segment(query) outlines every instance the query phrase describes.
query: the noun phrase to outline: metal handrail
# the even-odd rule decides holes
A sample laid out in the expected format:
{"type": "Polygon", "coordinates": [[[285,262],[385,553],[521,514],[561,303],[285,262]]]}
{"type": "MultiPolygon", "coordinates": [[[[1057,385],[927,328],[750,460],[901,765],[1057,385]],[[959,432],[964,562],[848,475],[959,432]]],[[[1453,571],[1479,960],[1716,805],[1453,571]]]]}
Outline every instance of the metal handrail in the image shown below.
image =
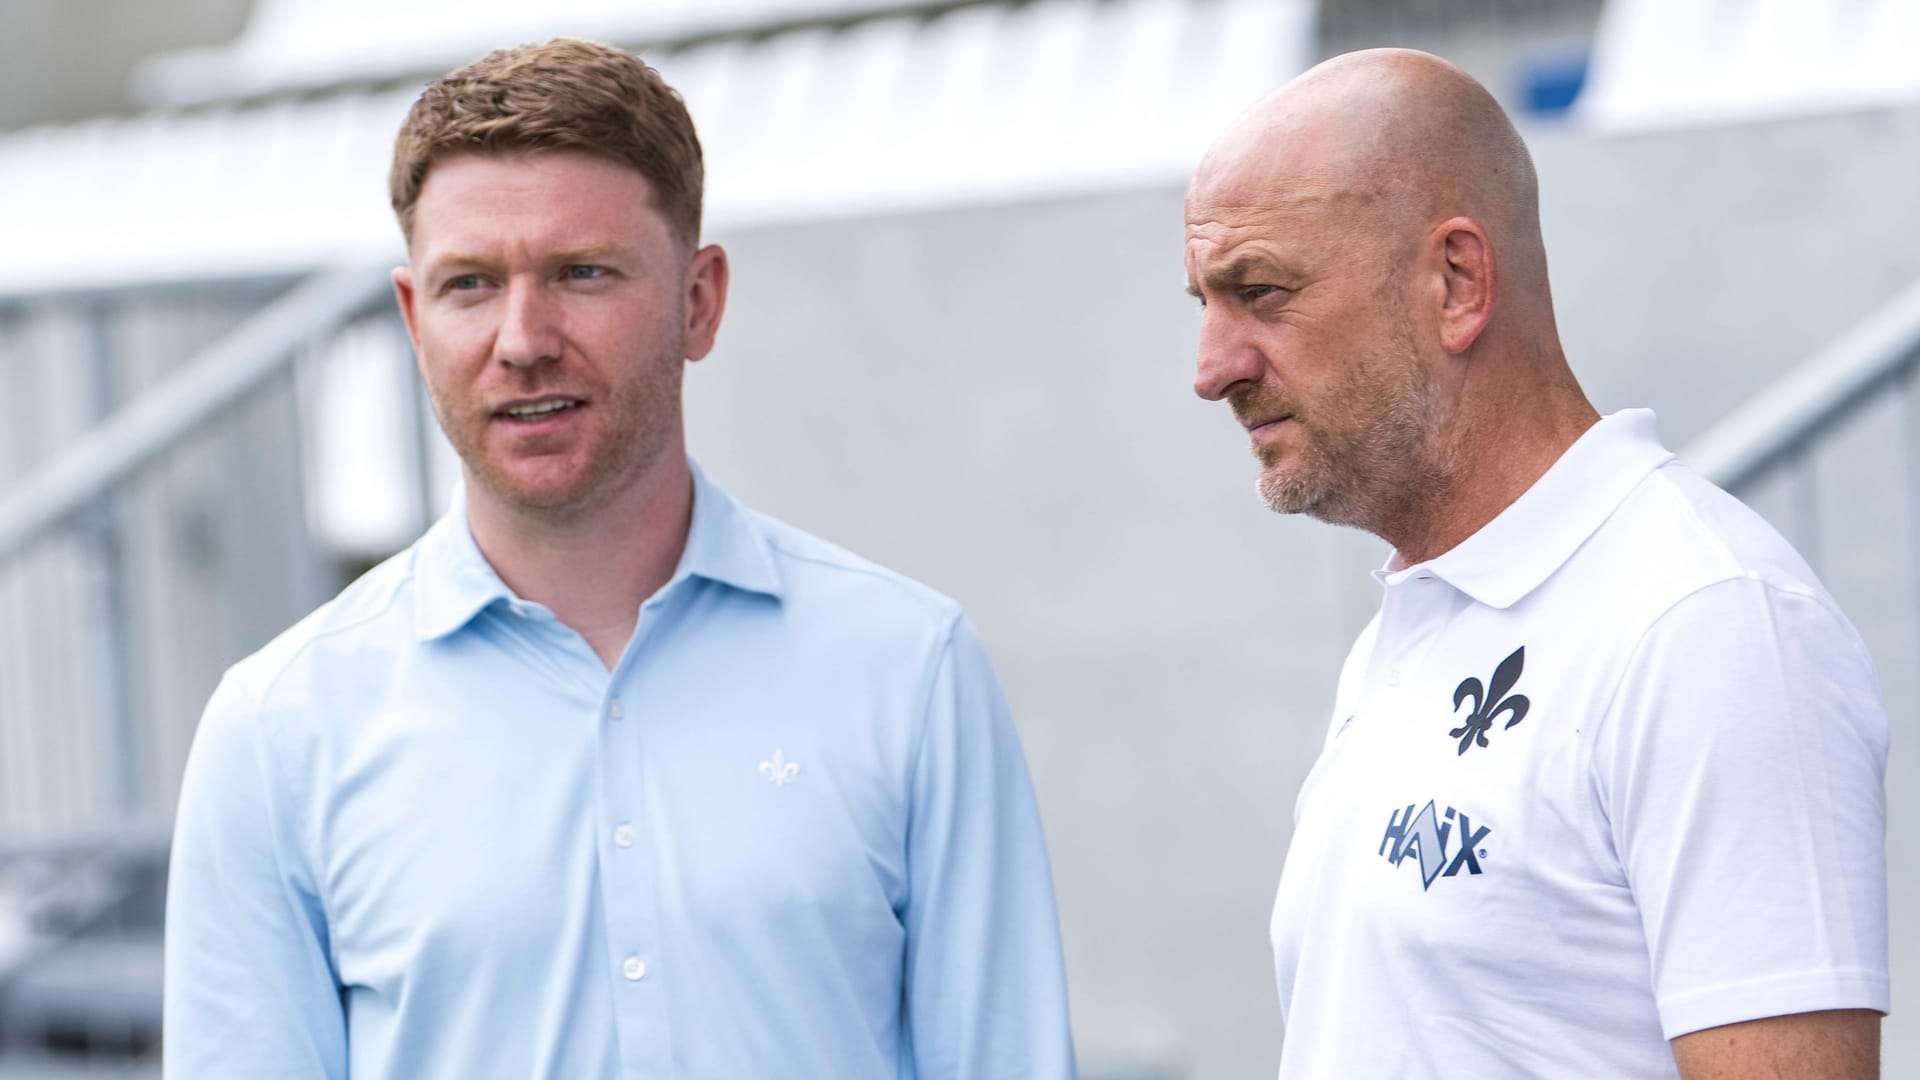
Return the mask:
{"type": "Polygon", "coordinates": [[[1883,387],[1920,364],[1920,281],[1916,281],[1876,310],[1854,328],[1745,403],[1688,446],[1681,456],[1696,471],[1722,488],[1739,489],[1770,468],[1794,457],[1808,441],[1847,417],[1883,387]]]}
{"type": "Polygon", "coordinates": [[[319,272],[296,286],[208,348],[150,392],[113,415],[0,496],[0,567],[41,536],[88,506],[292,364],[300,347],[370,309],[390,293],[389,269],[359,266],[319,272]]]}

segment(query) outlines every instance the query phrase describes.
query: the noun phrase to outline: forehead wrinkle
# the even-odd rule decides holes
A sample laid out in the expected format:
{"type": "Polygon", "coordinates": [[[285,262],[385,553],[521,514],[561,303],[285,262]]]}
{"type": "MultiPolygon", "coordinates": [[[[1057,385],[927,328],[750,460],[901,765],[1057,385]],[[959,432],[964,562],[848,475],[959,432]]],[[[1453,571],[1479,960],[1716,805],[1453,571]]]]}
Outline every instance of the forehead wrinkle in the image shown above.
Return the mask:
{"type": "Polygon", "coordinates": [[[1217,196],[1197,189],[1188,201],[1188,220],[1190,226],[1213,222],[1234,227],[1243,227],[1282,218],[1297,218],[1295,224],[1310,225],[1337,214],[1345,214],[1377,204],[1386,193],[1376,184],[1337,184],[1324,181],[1305,181],[1281,174],[1267,176],[1264,188],[1247,179],[1217,196]]]}
{"type": "Polygon", "coordinates": [[[1226,269],[1207,271],[1208,279],[1228,277],[1231,271],[1243,271],[1251,260],[1267,264],[1277,271],[1304,271],[1320,264],[1334,249],[1348,246],[1350,238],[1337,243],[1334,238],[1350,231],[1364,209],[1375,201],[1373,194],[1331,189],[1310,189],[1290,193],[1265,203],[1204,205],[1191,208],[1187,225],[1188,243],[1197,262],[1224,264],[1226,269]]]}

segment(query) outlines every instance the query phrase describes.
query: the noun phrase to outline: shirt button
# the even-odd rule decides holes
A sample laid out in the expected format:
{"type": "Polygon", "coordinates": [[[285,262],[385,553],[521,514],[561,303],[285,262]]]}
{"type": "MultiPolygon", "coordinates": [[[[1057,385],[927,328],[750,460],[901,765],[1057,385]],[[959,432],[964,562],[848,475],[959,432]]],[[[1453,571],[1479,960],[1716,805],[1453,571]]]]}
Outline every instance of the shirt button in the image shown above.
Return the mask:
{"type": "Polygon", "coordinates": [[[608,706],[607,710],[608,714],[612,719],[617,720],[622,719],[624,714],[623,706],[620,700],[614,699],[608,706]]]}
{"type": "Polygon", "coordinates": [[[630,826],[623,824],[614,829],[613,837],[615,844],[622,848],[628,848],[633,845],[635,837],[634,831],[630,826]]]}
{"type": "Polygon", "coordinates": [[[639,957],[627,957],[623,963],[622,970],[625,978],[631,981],[637,981],[643,978],[646,973],[646,965],[639,957]]]}
{"type": "Polygon", "coordinates": [[[1389,685],[1398,686],[1401,679],[1401,670],[1398,666],[1389,668],[1386,674],[1386,681],[1389,685]]]}

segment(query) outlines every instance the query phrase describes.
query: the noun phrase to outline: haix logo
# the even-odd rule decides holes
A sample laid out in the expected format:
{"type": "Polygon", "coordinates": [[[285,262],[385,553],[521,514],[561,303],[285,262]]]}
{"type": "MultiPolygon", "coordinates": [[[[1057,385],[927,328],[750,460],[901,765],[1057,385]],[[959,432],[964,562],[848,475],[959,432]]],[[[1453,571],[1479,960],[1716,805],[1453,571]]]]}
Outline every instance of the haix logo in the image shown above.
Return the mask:
{"type": "Polygon", "coordinates": [[[1491,830],[1487,825],[1475,829],[1468,815],[1450,806],[1437,815],[1435,802],[1430,800],[1416,816],[1414,804],[1408,804],[1403,811],[1392,812],[1379,851],[1396,868],[1407,858],[1413,858],[1419,867],[1424,892],[1439,877],[1456,875],[1464,868],[1470,876],[1482,873],[1478,860],[1486,857],[1486,849],[1480,846],[1491,830]]]}

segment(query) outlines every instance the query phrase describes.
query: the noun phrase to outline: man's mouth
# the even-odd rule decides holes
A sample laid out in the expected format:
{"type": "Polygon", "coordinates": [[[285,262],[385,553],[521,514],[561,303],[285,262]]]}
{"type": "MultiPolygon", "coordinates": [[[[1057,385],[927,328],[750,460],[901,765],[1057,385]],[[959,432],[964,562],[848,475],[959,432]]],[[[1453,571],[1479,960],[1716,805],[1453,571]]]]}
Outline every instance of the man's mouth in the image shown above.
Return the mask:
{"type": "Polygon", "coordinates": [[[511,404],[500,409],[497,414],[514,420],[525,421],[533,421],[545,419],[582,404],[578,399],[564,398],[548,398],[540,400],[511,404]]]}

